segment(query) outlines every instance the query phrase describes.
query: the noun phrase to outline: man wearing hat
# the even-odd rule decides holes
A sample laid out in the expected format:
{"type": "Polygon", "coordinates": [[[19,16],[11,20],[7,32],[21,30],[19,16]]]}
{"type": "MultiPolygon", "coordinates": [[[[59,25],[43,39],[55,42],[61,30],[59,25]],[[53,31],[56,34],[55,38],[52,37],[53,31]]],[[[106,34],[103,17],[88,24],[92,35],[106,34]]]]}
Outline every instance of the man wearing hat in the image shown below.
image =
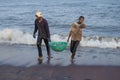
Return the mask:
{"type": "Polygon", "coordinates": [[[37,45],[39,56],[38,60],[42,60],[43,58],[43,56],[41,48],[42,41],[43,39],[46,46],[48,58],[50,58],[51,57],[49,44],[50,38],[50,33],[48,24],[47,20],[42,17],[42,13],[40,12],[36,12],[35,17],[36,15],[35,25],[33,35],[34,38],[36,38],[36,34],[35,36],[36,32],[38,32],[37,43],[37,45]]]}

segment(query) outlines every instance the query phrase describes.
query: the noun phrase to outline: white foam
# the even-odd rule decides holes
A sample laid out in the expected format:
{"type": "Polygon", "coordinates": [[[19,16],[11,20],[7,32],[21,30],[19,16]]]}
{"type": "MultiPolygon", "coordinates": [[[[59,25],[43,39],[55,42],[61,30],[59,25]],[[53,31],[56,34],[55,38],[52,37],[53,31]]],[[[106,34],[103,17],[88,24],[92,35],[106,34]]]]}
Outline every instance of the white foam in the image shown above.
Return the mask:
{"type": "MultiPolygon", "coordinates": [[[[31,36],[33,35],[28,32],[24,32],[18,29],[11,29],[7,28],[0,31],[0,42],[4,42],[19,44],[36,44],[36,39],[35,39],[31,36]]],[[[98,36],[92,37],[86,36],[88,37],[83,37],[83,38],[80,45],[82,46],[93,47],[108,48],[115,48],[120,47],[120,38],[108,37],[100,37],[98,36]]],[[[67,41],[67,37],[69,37],[65,35],[53,34],[55,35],[51,35],[51,40],[54,41],[62,41],[66,42],[67,41]]]]}
{"type": "Polygon", "coordinates": [[[97,39],[93,39],[95,38],[90,39],[90,40],[83,37],[83,39],[81,43],[82,46],[93,47],[107,48],[116,48],[120,47],[120,42],[117,42],[115,38],[110,38],[109,40],[105,37],[97,37],[99,38],[97,39]],[[102,40],[99,39],[100,38],[102,38],[102,40]]]}
{"type": "Polygon", "coordinates": [[[65,36],[60,35],[56,34],[55,34],[51,36],[52,41],[57,41],[55,42],[60,41],[66,42],[67,41],[67,37],[65,36]]]}
{"type": "Polygon", "coordinates": [[[35,44],[35,39],[33,39],[31,34],[27,33],[25,33],[17,29],[11,29],[7,28],[1,31],[0,32],[0,41],[3,42],[7,42],[21,44],[35,44]]]}

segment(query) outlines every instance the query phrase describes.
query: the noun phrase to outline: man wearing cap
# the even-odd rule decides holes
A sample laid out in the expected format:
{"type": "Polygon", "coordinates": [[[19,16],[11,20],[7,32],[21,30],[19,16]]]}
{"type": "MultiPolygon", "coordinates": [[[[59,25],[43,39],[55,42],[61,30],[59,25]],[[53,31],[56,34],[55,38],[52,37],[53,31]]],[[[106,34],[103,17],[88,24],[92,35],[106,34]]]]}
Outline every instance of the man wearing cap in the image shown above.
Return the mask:
{"type": "Polygon", "coordinates": [[[35,35],[38,30],[37,44],[37,45],[39,56],[38,60],[42,60],[43,58],[42,52],[41,48],[42,40],[44,40],[46,46],[48,58],[50,58],[51,57],[49,44],[50,38],[50,33],[48,24],[47,20],[42,17],[42,13],[40,12],[36,12],[35,17],[36,15],[35,26],[33,34],[33,37],[36,38],[36,35],[35,35]]]}
{"type": "Polygon", "coordinates": [[[67,42],[69,42],[69,38],[71,37],[71,41],[70,48],[71,54],[72,52],[71,59],[73,60],[76,53],[76,50],[78,46],[80,41],[81,41],[82,37],[82,29],[87,27],[86,26],[84,23],[84,16],[80,16],[78,22],[73,23],[71,26],[68,38],[67,42]]]}

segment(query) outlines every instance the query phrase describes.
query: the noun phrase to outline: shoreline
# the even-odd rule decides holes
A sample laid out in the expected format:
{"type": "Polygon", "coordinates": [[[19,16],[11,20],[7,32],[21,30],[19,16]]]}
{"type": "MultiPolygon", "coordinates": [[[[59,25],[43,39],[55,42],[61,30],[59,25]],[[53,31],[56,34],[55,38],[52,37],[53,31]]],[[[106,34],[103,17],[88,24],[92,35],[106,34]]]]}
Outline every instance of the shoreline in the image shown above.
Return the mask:
{"type": "MultiPolygon", "coordinates": [[[[107,49],[95,48],[81,47],[77,49],[77,52],[75,57],[74,62],[71,62],[71,54],[69,50],[69,48],[68,48],[62,52],[56,52],[51,49],[51,53],[53,58],[52,57],[49,61],[47,57],[47,52],[45,46],[42,46],[43,58],[44,58],[43,60],[43,64],[57,65],[64,66],[68,66],[72,64],[78,65],[95,66],[120,66],[120,56],[119,54],[120,50],[118,49],[107,49]]],[[[33,66],[38,64],[38,53],[37,48],[36,46],[22,45],[13,45],[8,44],[6,45],[0,45],[0,65],[5,65],[22,66],[27,66],[25,67],[33,66]]]]}

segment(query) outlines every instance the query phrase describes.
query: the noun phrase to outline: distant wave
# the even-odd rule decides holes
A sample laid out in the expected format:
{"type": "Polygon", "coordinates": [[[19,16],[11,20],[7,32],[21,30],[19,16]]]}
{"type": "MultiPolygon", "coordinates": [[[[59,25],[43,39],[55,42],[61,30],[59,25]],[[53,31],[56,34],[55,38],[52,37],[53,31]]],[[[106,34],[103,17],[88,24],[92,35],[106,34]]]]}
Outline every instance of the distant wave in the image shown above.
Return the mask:
{"type": "MultiPolygon", "coordinates": [[[[31,36],[33,35],[28,32],[24,32],[18,29],[13,29],[7,28],[0,31],[0,43],[7,42],[7,43],[18,44],[22,44],[35,45],[36,43],[36,39],[35,39],[31,36]]],[[[89,47],[93,47],[108,48],[119,48],[120,46],[120,37],[108,37],[104,36],[104,37],[95,36],[89,37],[91,36],[84,36],[80,44],[82,46],[89,47]]],[[[67,36],[63,34],[64,35],[54,34],[52,35],[51,36],[51,40],[54,41],[67,41],[67,36]]]]}

